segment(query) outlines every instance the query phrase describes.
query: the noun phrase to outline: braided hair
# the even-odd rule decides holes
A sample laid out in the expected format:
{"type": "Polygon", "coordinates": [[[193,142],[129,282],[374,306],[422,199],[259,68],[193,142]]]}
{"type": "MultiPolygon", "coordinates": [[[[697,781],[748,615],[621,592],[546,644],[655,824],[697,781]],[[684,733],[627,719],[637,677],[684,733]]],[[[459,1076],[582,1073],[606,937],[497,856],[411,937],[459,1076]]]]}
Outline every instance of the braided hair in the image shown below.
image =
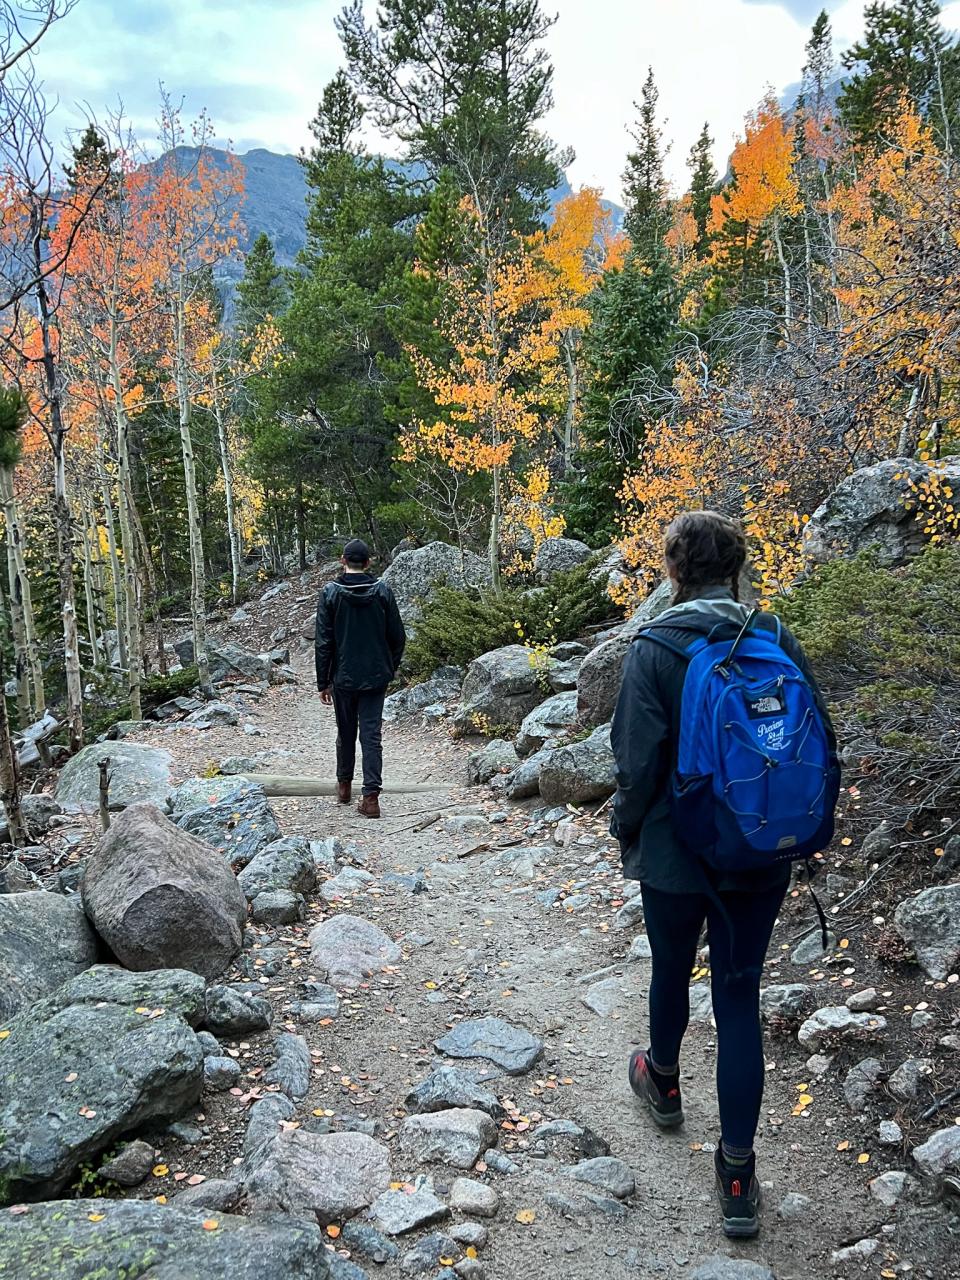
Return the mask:
{"type": "Polygon", "coordinates": [[[740,522],[713,511],[696,511],[683,514],[673,521],[667,531],[665,545],[665,558],[668,569],[677,586],[673,603],[682,603],[694,598],[705,588],[721,586],[731,588],[735,600],[739,599],[739,579],[747,554],[746,538],[740,522]]]}

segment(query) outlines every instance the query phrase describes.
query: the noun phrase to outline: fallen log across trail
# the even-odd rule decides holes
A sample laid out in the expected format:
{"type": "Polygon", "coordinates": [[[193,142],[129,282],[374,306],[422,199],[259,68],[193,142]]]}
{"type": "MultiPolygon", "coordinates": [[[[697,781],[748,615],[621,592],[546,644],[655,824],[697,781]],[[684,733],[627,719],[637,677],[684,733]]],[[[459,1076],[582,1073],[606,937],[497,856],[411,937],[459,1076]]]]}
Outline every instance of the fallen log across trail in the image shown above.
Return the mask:
{"type": "MultiPolygon", "coordinates": [[[[243,774],[247,780],[261,786],[268,797],[291,797],[332,796],[337,793],[337,780],[303,776],[293,776],[262,774],[243,774]]],[[[382,791],[389,794],[423,794],[451,790],[451,784],[441,783],[409,783],[388,781],[383,784],[382,791]]]]}

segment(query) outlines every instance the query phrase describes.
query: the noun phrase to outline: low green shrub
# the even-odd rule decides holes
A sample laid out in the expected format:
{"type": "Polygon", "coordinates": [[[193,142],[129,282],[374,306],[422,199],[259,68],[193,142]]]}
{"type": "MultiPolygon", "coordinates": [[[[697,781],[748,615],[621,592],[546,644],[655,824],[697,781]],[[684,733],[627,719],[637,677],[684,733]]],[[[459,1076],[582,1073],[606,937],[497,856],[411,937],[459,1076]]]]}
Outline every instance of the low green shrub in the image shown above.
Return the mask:
{"type": "Polygon", "coordinates": [[[507,587],[499,594],[439,587],[424,607],[422,619],[416,624],[416,633],[407,650],[404,666],[411,680],[424,680],[441,665],[464,666],[483,653],[515,642],[535,646],[550,645],[577,638],[589,626],[612,616],[615,611],[603,583],[591,579],[592,561],[556,575],[547,586],[524,591],[507,587]]]}

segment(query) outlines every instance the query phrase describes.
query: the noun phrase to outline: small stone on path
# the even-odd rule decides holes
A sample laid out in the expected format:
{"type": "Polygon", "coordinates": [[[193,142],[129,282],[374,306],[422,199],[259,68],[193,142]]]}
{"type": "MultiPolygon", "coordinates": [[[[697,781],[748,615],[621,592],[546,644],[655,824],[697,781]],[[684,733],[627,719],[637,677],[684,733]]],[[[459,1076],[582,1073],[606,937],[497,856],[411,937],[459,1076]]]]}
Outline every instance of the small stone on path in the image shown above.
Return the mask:
{"type": "Polygon", "coordinates": [[[141,1140],[136,1140],[126,1145],[114,1158],[100,1167],[98,1177],[107,1181],[113,1181],[124,1187],[136,1186],[143,1182],[156,1163],[154,1148],[151,1144],[141,1140]]]}
{"type": "Polygon", "coordinates": [[[258,995],[237,991],[225,985],[217,985],[208,988],[206,999],[206,1012],[205,1025],[214,1035],[235,1036],[267,1029],[270,1025],[272,1013],[269,1003],[258,995]]]}
{"type": "Polygon", "coordinates": [[[495,1017],[484,1017],[460,1022],[436,1043],[436,1048],[447,1056],[461,1059],[484,1058],[490,1060],[510,1075],[525,1074],[542,1056],[545,1044],[524,1028],[513,1025],[495,1017]]]}
{"type": "Polygon", "coordinates": [[[608,1193],[618,1199],[624,1199],[633,1195],[636,1187],[634,1174],[628,1165],[615,1157],[607,1156],[583,1161],[576,1165],[567,1167],[563,1171],[566,1176],[579,1182],[585,1183],[608,1193]]]}
{"type": "Polygon", "coordinates": [[[311,1060],[308,1045],[303,1036],[289,1033],[283,1033],[277,1036],[276,1045],[277,1059],[265,1073],[264,1080],[268,1085],[279,1085],[281,1091],[293,1101],[298,1101],[305,1097],[309,1089],[311,1060]]]}
{"type": "Polygon", "coordinates": [[[450,1217],[450,1208],[426,1187],[422,1187],[411,1193],[400,1190],[388,1190],[378,1197],[371,1209],[372,1216],[381,1230],[390,1236],[398,1236],[422,1227],[433,1225],[450,1217]]]}
{"type": "Polygon", "coordinates": [[[492,1217],[496,1215],[500,1202],[499,1196],[493,1188],[478,1180],[466,1178],[456,1178],[453,1183],[450,1194],[450,1202],[452,1209],[467,1216],[478,1217],[492,1217]]]}
{"type": "Polygon", "coordinates": [[[497,1129],[492,1119],[484,1112],[467,1108],[454,1108],[448,1110],[413,1116],[404,1121],[400,1131],[400,1146],[404,1153],[424,1162],[434,1161],[464,1169],[472,1168],[485,1148],[496,1141],[497,1129]]]}

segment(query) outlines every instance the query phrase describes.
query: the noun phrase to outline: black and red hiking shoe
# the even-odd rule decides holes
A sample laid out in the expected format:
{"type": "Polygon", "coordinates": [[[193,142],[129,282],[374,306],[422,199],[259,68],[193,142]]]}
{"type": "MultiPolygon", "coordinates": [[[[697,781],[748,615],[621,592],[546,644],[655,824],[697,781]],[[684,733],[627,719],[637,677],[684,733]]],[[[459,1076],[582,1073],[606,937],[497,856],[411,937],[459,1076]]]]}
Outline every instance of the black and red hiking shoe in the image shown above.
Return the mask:
{"type": "Polygon", "coordinates": [[[630,1085],[634,1093],[646,1102],[656,1124],[665,1130],[683,1124],[684,1118],[679,1080],[679,1075],[668,1080],[654,1072],[649,1060],[649,1051],[638,1051],[631,1056],[628,1072],[630,1085]]]}
{"type": "Polygon", "coordinates": [[[726,1236],[733,1239],[747,1239],[755,1237],[759,1231],[760,1186],[755,1174],[755,1158],[751,1157],[748,1163],[742,1166],[727,1165],[719,1149],[715,1157],[717,1192],[723,1219],[723,1229],[726,1236]]]}

